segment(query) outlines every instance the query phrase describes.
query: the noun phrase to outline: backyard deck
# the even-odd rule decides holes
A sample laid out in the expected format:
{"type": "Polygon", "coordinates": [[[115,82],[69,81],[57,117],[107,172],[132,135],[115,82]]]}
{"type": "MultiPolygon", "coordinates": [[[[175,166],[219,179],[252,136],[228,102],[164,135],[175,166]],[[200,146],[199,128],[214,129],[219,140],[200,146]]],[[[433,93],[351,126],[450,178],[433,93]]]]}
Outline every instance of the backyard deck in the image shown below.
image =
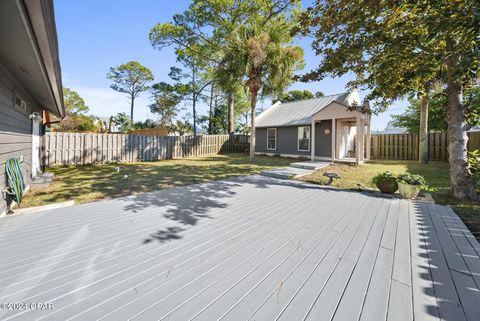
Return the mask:
{"type": "Polygon", "coordinates": [[[178,188],[39,213],[13,216],[0,220],[0,320],[128,320],[366,320],[477,320],[480,313],[480,246],[453,211],[446,207],[383,197],[379,194],[353,192],[260,176],[246,177],[178,188]]]}

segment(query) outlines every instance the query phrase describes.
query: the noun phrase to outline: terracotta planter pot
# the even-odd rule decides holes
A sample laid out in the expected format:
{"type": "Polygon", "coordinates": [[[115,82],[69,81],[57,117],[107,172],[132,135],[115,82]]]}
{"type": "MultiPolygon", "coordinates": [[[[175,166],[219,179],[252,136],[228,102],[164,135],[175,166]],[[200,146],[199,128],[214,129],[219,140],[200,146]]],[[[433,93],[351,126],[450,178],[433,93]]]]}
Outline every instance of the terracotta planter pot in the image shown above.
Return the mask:
{"type": "Polygon", "coordinates": [[[376,183],[376,187],[382,192],[384,193],[391,194],[395,193],[398,189],[398,185],[396,180],[397,179],[392,177],[391,179],[385,179],[380,183],[376,183]]]}
{"type": "Polygon", "coordinates": [[[419,193],[420,189],[421,188],[417,185],[411,185],[399,182],[398,184],[399,190],[400,195],[404,198],[409,199],[413,199],[417,197],[419,193]]]}

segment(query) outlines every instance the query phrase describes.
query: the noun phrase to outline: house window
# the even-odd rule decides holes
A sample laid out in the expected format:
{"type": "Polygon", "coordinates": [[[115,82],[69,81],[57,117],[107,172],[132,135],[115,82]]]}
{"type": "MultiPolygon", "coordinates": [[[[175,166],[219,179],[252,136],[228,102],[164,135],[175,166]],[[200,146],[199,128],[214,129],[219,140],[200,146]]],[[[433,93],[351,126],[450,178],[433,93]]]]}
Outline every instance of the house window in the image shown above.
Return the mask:
{"type": "Polygon", "coordinates": [[[267,131],[267,150],[276,150],[277,131],[277,129],[275,128],[268,128],[267,131]]]}
{"type": "Polygon", "coordinates": [[[302,127],[298,127],[298,151],[310,151],[310,128],[309,126],[306,126],[302,127]]]}

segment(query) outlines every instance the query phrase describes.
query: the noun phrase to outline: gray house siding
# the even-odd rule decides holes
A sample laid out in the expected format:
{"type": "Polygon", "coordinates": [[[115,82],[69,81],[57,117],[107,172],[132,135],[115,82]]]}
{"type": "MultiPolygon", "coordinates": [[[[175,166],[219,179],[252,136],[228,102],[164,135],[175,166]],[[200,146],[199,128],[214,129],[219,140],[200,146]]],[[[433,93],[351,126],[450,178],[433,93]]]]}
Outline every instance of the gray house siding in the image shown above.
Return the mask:
{"type": "Polygon", "coordinates": [[[332,145],[331,135],[332,135],[332,120],[324,120],[315,124],[315,156],[331,157],[332,145]],[[324,134],[326,129],[330,129],[330,134],[324,134]]]}
{"type": "Polygon", "coordinates": [[[310,151],[298,151],[298,144],[297,140],[298,132],[298,127],[277,127],[277,135],[276,150],[271,150],[267,149],[267,128],[256,128],[256,144],[255,151],[259,153],[265,153],[280,154],[289,155],[308,156],[311,154],[310,151]]]}
{"type": "Polygon", "coordinates": [[[29,182],[31,171],[32,151],[31,121],[28,116],[35,111],[40,112],[41,110],[34,102],[33,100],[21,87],[0,65],[0,189],[2,192],[0,199],[0,215],[6,210],[6,202],[3,191],[5,190],[7,183],[5,168],[6,161],[11,158],[19,158],[23,156],[23,163],[22,165],[23,173],[27,183],[29,182]],[[26,112],[19,111],[15,108],[15,96],[19,97],[26,102],[26,112]]]}

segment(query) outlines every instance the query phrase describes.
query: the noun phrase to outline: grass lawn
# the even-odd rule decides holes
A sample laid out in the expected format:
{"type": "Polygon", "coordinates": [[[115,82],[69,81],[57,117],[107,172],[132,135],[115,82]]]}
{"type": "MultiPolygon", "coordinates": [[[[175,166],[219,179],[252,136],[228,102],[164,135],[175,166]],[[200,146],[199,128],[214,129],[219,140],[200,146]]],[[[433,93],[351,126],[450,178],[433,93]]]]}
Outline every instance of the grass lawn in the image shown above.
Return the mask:
{"type": "Polygon", "coordinates": [[[307,176],[302,177],[301,180],[323,185],[327,183],[328,179],[322,175],[326,172],[335,172],[341,175],[342,179],[338,179],[333,182],[332,186],[349,189],[377,189],[371,180],[377,174],[388,170],[396,175],[401,173],[408,172],[421,175],[425,177],[429,186],[429,190],[437,204],[451,205],[479,241],[480,239],[480,202],[456,201],[450,194],[450,181],[448,163],[444,162],[432,162],[427,165],[422,165],[415,161],[395,161],[372,161],[360,166],[355,166],[335,164],[307,176]]]}
{"type": "Polygon", "coordinates": [[[21,207],[39,206],[73,199],[77,203],[85,203],[101,199],[117,197],[179,186],[199,183],[238,176],[256,174],[263,170],[289,165],[293,160],[277,157],[257,156],[254,164],[248,163],[248,154],[230,154],[186,159],[131,163],[105,164],[82,166],[53,167],[46,170],[55,174],[52,184],[47,189],[35,190],[27,194],[21,207]],[[116,166],[120,166],[120,172],[115,171],[116,166]]]}

